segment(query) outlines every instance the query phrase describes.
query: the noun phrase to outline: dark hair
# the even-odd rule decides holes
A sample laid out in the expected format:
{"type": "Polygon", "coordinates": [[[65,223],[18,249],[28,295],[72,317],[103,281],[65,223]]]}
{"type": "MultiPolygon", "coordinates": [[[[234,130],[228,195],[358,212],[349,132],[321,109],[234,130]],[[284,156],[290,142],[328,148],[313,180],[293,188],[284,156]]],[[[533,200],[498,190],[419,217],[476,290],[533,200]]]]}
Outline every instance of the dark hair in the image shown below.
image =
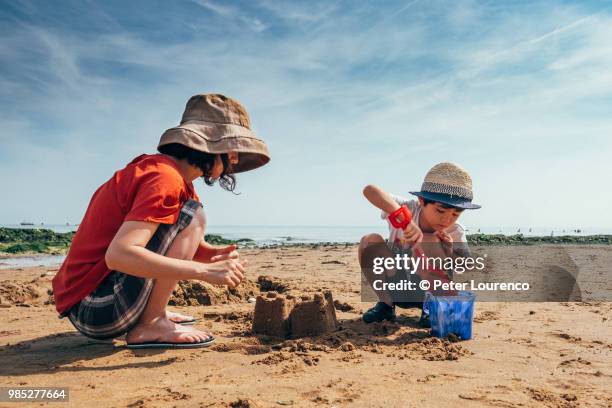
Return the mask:
{"type": "Polygon", "coordinates": [[[423,206],[425,206],[429,204],[438,204],[442,207],[448,209],[454,209],[460,212],[461,212],[465,209],[436,201],[423,198],[423,202],[424,202],[423,206]]]}
{"type": "MultiPolygon", "coordinates": [[[[197,166],[203,173],[202,177],[207,185],[213,186],[216,180],[210,177],[210,172],[214,165],[216,158],[216,154],[212,154],[195,150],[178,143],[171,143],[158,147],[160,153],[169,155],[179,160],[186,159],[189,164],[197,166]]],[[[235,188],[236,182],[235,175],[227,173],[229,166],[229,159],[227,154],[220,154],[223,164],[223,171],[218,180],[221,187],[228,191],[233,192],[235,188]]]]}

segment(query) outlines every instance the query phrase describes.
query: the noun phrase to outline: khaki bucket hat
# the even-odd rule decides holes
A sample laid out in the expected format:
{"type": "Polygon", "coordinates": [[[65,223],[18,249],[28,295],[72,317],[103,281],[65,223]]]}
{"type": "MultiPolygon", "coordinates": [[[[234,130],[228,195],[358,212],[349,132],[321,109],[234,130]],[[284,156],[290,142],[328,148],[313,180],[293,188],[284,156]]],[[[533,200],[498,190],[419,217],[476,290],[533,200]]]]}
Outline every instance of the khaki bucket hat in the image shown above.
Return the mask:
{"type": "Polygon", "coordinates": [[[262,166],[269,162],[270,157],[267,145],[252,132],[249,116],[246,110],[238,101],[220,94],[199,94],[191,97],[188,101],[179,126],[166,130],[162,135],[158,147],[172,143],[178,143],[199,151],[214,154],[220,154],[234,151],[239,153],[239,162],[231,167],[231,173],[237,173],[252,170],[262,166]]]}
{"type": "Polygon", "coordinates": [[[419,192],[411,192],[411,194],[433,201],[439,202],[459,208],[468,209],[477,209],[482,207],[480,205],[472,203],[473,196],[472,187],[472,181],[471,177],[467,171],[459,165],[448,162],[443,162],[436,165],[430,169],[426,175],[419,192]]]}

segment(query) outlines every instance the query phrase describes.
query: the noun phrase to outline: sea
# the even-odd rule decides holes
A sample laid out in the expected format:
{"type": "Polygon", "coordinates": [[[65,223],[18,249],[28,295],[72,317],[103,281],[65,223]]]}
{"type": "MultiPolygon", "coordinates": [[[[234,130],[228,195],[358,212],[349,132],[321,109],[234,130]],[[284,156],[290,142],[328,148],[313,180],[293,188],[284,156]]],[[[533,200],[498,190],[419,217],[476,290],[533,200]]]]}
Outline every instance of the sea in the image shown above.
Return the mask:
{"type": "MultiPolygon", "coordinates": [[[[383,223],[376,226],[244,226],[214,225],[208,226],[206,233],[220,235],[228,239],[236,240],[246,238],[253,240],[253,245],[262,246],[271,246],[301,243],[307,244],[322,243],[357,243],[363,235],[370,233],[378,233],[384,236],[389,232],[383,223]]],[[[519,226],[503,227],[477,226],[464,226],[469,234],[477,233],[510,235],[521,234],[528,236],[572,235],[577,236],[605,234],[612,234],[612,228],[549,227],[523,227],[519,226]]],[[[64,256],[41,255],[0,259],[0,269],[16,268],[34,266],[53,266],[63,263],[64,256]]],[[[46,228],[60,233],[76,231],[79,226],[67,224],[41,224],[31,225],[9,224],[0,224],[0,227],[17,228],[46,228]]]]}

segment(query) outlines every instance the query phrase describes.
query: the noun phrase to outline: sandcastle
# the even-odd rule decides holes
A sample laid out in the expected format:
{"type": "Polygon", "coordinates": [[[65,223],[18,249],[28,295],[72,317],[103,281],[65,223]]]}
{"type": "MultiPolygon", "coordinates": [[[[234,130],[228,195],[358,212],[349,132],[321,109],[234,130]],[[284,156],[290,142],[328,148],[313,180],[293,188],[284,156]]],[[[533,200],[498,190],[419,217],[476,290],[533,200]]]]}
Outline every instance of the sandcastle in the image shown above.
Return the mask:
{"type": "Polygon", "coordinates": [[[253,333],[282,338],[295,338],[318,335],[335,330],[338,324],[332,295],[330,290],[322,293],[318,293],[313,296],[302,296],[298,298],[290,294],[286,295],[281,295],[274,292],[268,292],[265,296],[261,295],[257,297],[253,322],[253,333]]]}

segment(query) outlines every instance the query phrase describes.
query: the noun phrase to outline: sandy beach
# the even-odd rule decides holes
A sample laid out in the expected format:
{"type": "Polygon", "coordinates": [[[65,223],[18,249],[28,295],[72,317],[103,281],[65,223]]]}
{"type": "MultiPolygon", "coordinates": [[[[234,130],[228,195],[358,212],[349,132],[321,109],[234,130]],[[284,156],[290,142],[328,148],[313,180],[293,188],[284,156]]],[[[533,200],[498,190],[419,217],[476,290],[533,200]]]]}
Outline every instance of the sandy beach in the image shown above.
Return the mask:
{"type": "MultiPolygon", "coordinates": [[[[218,341],[208,349],[180,350],[127,350],[123,339],[105,342],[91,340],[79,335],[68,321],[58,319],[49,290],[57,268],[37,267],[0,270],[0,386],[40,387],[45,386],[70,388],[69,406],[155,407],[160,406],[195,407],[316,407],[494,406],[499,407],[612,407],[612,302],[588,301],[588,293],[610,291],[610,264],[602,261],[610,256],[612,247],[568,245],[561,248],[577,265],[588,264],[587,272],[581,271],[579,279],[584,298],[579,302],[476,302],[473,340],[456,342],[430,337],[428,330],[418,327],[419,310],[399,310],[397,322],[365,325],[360,316],[372,303],[361,303],[359,269],[354,245],[244,249],[240,254],[249,261],[249,281],[233,293],[220,289],[204,298],[186,290],[178,291],[170,308],[202,318],[198,325],[212,330],[218,341]],[[259,275],[272,277],[266,282],[276,290],[311,296],[322,289],[333,292],[339,324],[338,330],[316,337],[284,340],[252,334],[253,298],[260,292],[259,275]]],[[[512,256],[506,268],[533,274],[533,256],[554,259],[560,245],[474,248],[498,258],[512,256]]],[[[52,403],[35,403],[43,407],[52,403]]]]}

